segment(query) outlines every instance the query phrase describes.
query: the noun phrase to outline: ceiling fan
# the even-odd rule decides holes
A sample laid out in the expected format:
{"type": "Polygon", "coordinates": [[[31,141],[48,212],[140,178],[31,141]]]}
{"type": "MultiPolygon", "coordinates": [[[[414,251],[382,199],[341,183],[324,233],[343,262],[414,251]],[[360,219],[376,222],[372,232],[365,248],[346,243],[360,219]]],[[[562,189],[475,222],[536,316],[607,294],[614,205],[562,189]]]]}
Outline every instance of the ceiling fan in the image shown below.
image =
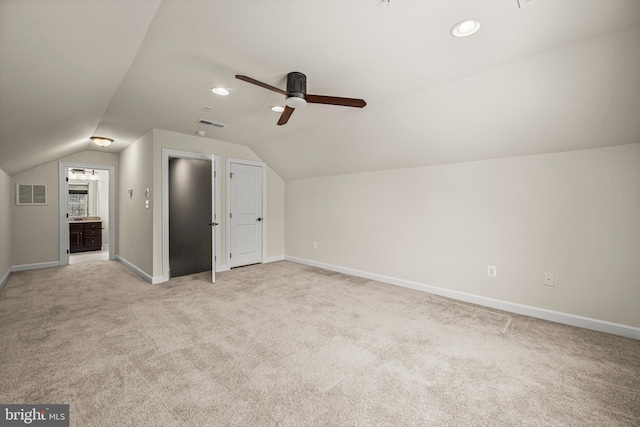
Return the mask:
{"type": "Polygon", "coordinates": [[[366,102],[362,99],[349,98],[308,94],[306,92],[306,77],[303,73],[297,72],[290,72],[287,76],[287,89],[286,91],[243,75],[236,75],[236,78],[255,85],[268,89],[286,96],[285,108],[277,124],[282,125],[286,124],[296,108],[302,108],[308,103],[325,104],[361,108],[365,106],[366,102]]]}

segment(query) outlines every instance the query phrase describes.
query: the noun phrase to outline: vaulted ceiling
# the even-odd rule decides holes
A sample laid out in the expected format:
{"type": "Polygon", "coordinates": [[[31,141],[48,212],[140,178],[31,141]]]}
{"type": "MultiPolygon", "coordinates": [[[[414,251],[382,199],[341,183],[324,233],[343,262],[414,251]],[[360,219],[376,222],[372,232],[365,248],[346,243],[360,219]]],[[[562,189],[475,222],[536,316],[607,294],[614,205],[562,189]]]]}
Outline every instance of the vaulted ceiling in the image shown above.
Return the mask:
{"type": "Polygon", "coordinates": [[[151,129],[158,128],[193,135],[204,129],[206,137],[249,146],[285,179],[427,165],[635,143],[640,140],[640,0],[537,0],[520,9],[517,0],[322,0],[56,0],[0,0],[0,169],[11,175],[84,149],[97,149],[88,140],[93,134],[115,139],[108,151],[119,152],[151,129]],[[283,103],[283,96],[234,78],[239,73],[284,89],[289,71],[305,72],[309,93],[366,99],[368,105],[363,109],[311,104],[295,112],[286,126],[275,126],[279,116],[268,108],[283,103]],[[482,23],[479,32],[468,38],[453,38],[449,32],[454,23],[473,17],[482,23]],[[210,93],[212,86],[224,86],[231,92],[226,98],[210,93]],[[200,118],[228,125],[221,129],[197,124],[200,118]]]}

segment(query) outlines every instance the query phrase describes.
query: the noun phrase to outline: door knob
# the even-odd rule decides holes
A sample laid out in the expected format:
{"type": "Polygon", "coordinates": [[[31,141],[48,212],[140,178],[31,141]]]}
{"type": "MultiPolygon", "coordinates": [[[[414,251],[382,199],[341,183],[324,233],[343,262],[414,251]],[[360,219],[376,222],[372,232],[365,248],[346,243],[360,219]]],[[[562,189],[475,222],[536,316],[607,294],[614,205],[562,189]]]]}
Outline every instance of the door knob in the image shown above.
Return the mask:
{"type": "Polygon", "coordinates": [[[257,218],[256,221],[260,222],[261,220],[262,222],[262,218],[257,218]]]}

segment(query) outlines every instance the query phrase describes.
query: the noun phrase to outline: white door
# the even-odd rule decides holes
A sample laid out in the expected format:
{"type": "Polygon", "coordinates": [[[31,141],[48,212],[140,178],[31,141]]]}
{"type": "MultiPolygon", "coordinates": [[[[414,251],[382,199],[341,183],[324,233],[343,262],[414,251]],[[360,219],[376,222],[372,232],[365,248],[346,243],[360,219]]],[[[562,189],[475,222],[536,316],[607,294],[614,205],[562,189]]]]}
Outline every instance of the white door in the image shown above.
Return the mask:
{"type": "Polygon", "coordinates": [[[215,284],[216,278],[216,238],[217,228],[218,224],[216,214],[216,183],[217,179],[216,164],[214,157],[211,162],[211,178],[211,197],[212,209],[211,234],[211,252],[212,256],[211,263],[211,270],[212,274],[211,278],[211,282],[215,284]]]}
{"type": "Polygon", "coordinates": [[[230,254],[229,258],[230,268],[262,262],[262,251],[263,203],[262,199],[263,193],[263,167],[237,163],[230,163],[230,206],[229,210],[230,228],[230,254]]]}

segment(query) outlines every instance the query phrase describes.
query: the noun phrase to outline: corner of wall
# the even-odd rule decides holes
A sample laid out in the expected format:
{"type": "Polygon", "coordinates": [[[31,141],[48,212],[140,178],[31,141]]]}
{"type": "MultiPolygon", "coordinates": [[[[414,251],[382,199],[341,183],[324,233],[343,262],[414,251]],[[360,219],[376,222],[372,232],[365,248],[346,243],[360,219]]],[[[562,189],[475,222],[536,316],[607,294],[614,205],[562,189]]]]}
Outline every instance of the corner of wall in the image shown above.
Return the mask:
{"type": "Polygon", "coordinates": [[[118,193],[116,197],[118,208],[118,227],[117,250],[118,258],[127,260],[127,262],[146,274],[152,276],[152,249],[153,241],[152,226],[154,219],[152,214],[154,210],[145,208],[145,189],[149,188],[153,193],[153,177],[152,173],[153,163],[152,156],[154,131],[149,131],[142,137],[120,152],[118,175],[118,193]]]}
{"type": "Polygon", "coordinates": [[[0,169],[0,289],[5,284],[9,277],[11,268],[11,211],[10,207],[12,203],[11,196],[11,181],[10,176],[0,169]]]}

